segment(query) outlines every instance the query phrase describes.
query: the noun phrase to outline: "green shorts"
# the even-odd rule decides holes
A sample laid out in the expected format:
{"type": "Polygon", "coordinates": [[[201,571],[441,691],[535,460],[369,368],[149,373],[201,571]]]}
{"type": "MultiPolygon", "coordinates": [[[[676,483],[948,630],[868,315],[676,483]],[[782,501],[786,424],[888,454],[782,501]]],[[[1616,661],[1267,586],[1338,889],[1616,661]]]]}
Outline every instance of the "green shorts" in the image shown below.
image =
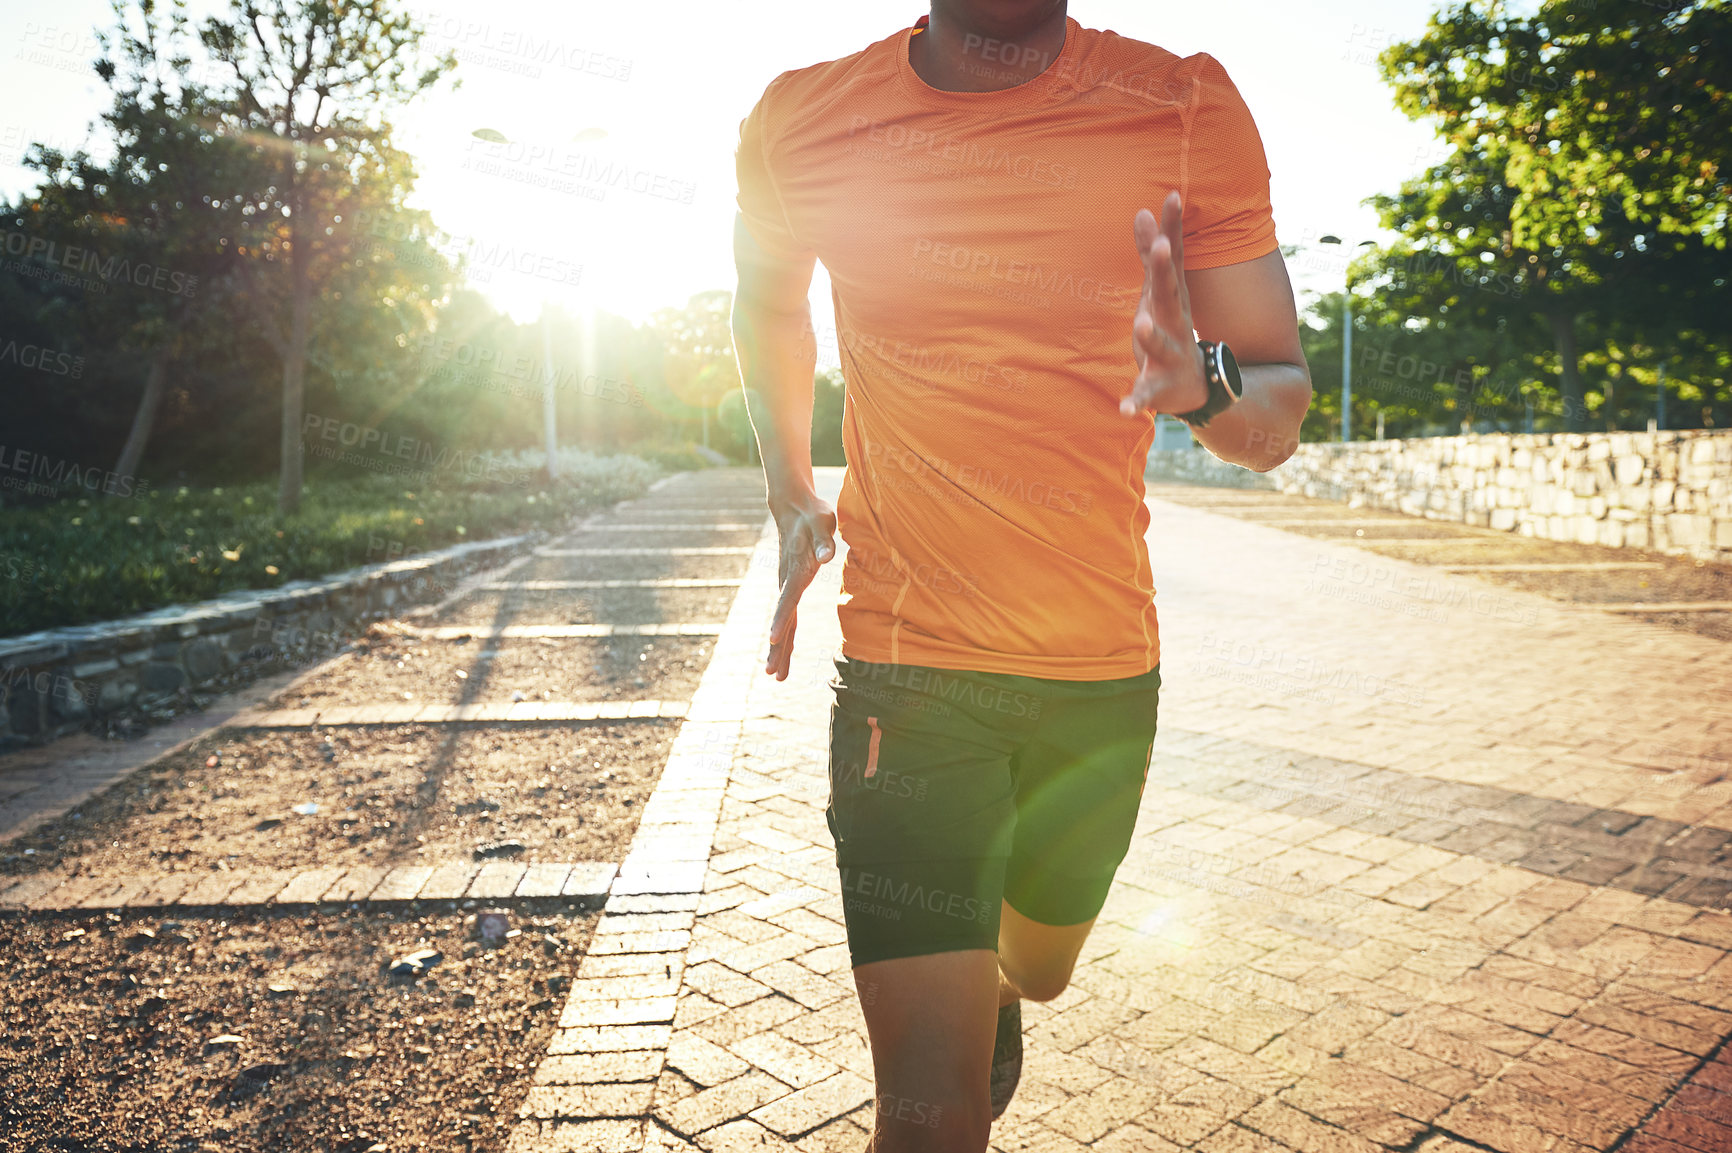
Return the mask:
{"type": "Polygon", "coordinates": [[[996,949],[1002,900],[1033,921],[1058,926],[1083,923],[1097,916],[1133,833],[1152,752],[1160,684],[1159,667],[1139,676],[1107,681],[1066,681],[837,658],[830,732],[830,800],[825,814],[835,842],[852,963],[857,966],[888,959],[967,949],[996,949]]]}

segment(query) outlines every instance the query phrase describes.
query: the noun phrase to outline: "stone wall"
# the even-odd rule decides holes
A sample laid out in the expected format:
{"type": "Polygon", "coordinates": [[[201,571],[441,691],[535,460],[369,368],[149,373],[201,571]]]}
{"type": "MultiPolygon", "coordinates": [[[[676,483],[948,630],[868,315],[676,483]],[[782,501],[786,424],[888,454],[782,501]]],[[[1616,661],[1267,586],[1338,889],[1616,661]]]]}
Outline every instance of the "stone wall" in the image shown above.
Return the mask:
{"type": "Polygon", "coordinates": [[[68,732],[101,726],[105,719],[122,720],[134,726],[198,705],[202,697],[243,681],[310,662],[346,643],[372,620],[391,615],[412,604],[446,597],[466,574],[498,564],[536,544],[544,534],[532,534],[466,544],[394,562],[364,566],[320,580],[291,582],[272,590],[238,592],[190,606],[175,606],[124,619],[0,639],[0,748],[26,743],[44,743],[68,732]]]}
{"type": "Polygon", "coordinates": [[[1262,476],[1221,462],[1203,451],[1151,454],[1149,477],[1242,487],[1265,487],[1368,507],[1516,532],[1526,536],[1732,560],[1732,430],[1634,433],[1493,434],[1400,440],[1305,444],[1282,466],[1262,476]]]}
{"type": "Polygon", "coordinates": [[[1189,449],[1150,452],[1144,478],[1152,482],[1185,483],[1236,488],[1274,490],[1277,486],[1271,474],[1262,474],[1223,462],[1206,450],[1194,447],[1189,449]]]}

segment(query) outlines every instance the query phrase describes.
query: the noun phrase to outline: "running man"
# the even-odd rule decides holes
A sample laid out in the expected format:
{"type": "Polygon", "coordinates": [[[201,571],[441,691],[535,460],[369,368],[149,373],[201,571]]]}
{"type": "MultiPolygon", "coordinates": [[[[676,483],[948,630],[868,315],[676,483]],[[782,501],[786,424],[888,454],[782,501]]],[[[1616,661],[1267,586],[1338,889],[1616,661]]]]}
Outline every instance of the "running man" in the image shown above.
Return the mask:
{"type": "Polygon", "coordinates": [[[778,75],[741,126],[733,333],[781,543],[782,594],[772,622],[766,672],[787,677],[801,592],[846,541],[830,739],[830,806],[851,956],[873,1055],[878,1105],[872,1151],[981,1150],[1021,1071],[1020,999],[1050,1000],[1063,991],[1131,838],[1154,741],[1160,669],[1142,474],[1157,412],[1179,415],[1220,459],[1265,472],[1290,455],[1311,395],[1289,279],[1275,240],[1264,151],[1250,113],[1220,64],[1079,25],[1061,0],[932,0],[930,16],[851,56],[778,75]],[[815,495],[809,448],[816,349],[807,298],[815,258],[830,272],[846,397],[843,437],[849,466],[835,511],[815,495]]]}

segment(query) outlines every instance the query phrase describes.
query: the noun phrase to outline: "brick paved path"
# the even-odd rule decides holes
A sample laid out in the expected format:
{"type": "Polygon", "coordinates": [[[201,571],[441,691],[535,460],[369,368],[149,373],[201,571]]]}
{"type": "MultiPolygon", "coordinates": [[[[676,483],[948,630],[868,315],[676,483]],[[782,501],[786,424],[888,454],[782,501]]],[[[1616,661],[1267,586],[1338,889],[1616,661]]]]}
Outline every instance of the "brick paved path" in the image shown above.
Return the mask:
{"type": "MultiPolygon", "coordinates": [[[[1052,1004],[1026,1006],[1027,1063],[1020,1093],[993,1133],[994,1149],[1346,1153],[1393,1149],[1434,1153],[1724,1150],[1728,1078],[1719,1047],[1732,1028],[1732,830],[1732,646],[1166,502],[1152,501],[1151,549],[1162,611],[1163,720],[1136,840],[1069,991],[1052,1004]]],[[[816,605],[836,595],[839,564],[829,565],[802,614],[793,675],[780,685],[753,672],[700,895],[669,914],[656,964],[611,962],[623,989],[656,985],[659,1023],[571,1029],[567,1047],[588,1055],[556,1075],[598,1121],[519,1131],[516,1149],[861,1149],[870,1120],[870,1065],[848,966],[830,841],[824,825],[824,746],[836,618],[816,605]]],[[[759,657],[773,571],[755,560],[742,593],[758,606],[731,618],[727,646],[759,657]]]]}

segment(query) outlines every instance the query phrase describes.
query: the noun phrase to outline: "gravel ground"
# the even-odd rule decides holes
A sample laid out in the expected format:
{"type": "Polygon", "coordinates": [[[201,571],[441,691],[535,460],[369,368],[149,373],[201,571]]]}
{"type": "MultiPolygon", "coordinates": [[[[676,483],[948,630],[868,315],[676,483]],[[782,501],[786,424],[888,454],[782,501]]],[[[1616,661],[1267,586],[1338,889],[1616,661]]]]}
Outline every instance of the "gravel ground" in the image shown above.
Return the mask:
{"type": "Polygon", "coordinates": [[[281,731],[227,731],[128,777],[66,815],[5,846],[0,875],[55,870],[106,875],[232,869],[301,869],[313,866],[432,864],[470,860],[479,842],[521,841],[521,861],[621,861],[677,730],[676,722],[646,721],[627,724],[442,728],[412,725],[281,731]],[[308,801],[319,806],[314,815],[293,812],[308,801]]]}
{"type": "MultiPolygon", "coordinates": [[[[1474,541],[1486,539],[1486,534],[1457,526],[1415,518],[1411,523],[1391,524],[1374,522],[1358,525],[1351,521],[1325,522],[1298,525],[1284,523],[1274,526],[1289,532],[1321,539],[1342,540],[1412,539],[1417,538],[1474,541]]],[[[1278,518],[1243,517],[1254,524],[1262,520],[1278,518]]]]}
{"type": "Polygon", "coordinates": [[[0,919],[0,1018],[0,1146],[7,1150],[128,1151],[332,1151],[503,1150],[509,1125],[552,1034],[572,971],[594,925],[595,913],[512,917],[518,935],[491,949],[473,940],[462,912],[440,902],[438,910],[335,910],[291,915],[261,911],[203,919],[118,914],[0,919]],[[390,977],[386,971],[393,959],[430,947],[444,958],[419,978],[390,977]]]}
{"type": "Polygon", "coordinates": [[[686,700],[693,694],[708,659],[713,638],[652,637],[574,638],[427,639],[374,632],[356,650],[279,697],[277,707],[319,707],[373,702],[482,703],[534,700],[587,701],[629,699],[686,700]]]}
{"type": "Polygon", "coordinates": [[[1572,601],[1622,604],[1643,602],[1732,601],[1732,567],[1666,557],[1660,570],[1624,570],[1542,573],[1519,572],[1475,573],[1477,577],[1510,587],[1572,601]]]}
{"type": "MultiPolygon", "coordinates": [[[[455,902],[284,910],[260,907],[0,916],[0,1150],[326,1151],[499,1150],[545,1048],[596,916],[553,901],[511,914],[521,933],[495,949],[482,948],[455,902]],[[443,958],[417,979],[389,977],[390,961],[429,947],[443,958]]],[[[148,874],[469,861],[484,842],[519,841],[521,861],[621,861],[679,724],[653,721],[605,724],[373,726],[317,730],[223,730],[135,773],[25,837],[0,846],[0,876],[49,871],[106,878],[148,874]]],[[[690,698],[713,649],[713,638],[430,640],[385,625],[274,701],[275,708],[359,703],[690,698]]],[[[477,592],[426,625],[707,622],[724,620],[736,589],[477,592]]],[[[743,576],[745,555],[538,557],[510,572],[509,580],[743,576]]],[[[754,544],[753,530],[578,532],[563,547],[650,548],[754,544]]],[[[761,500],[761,487],[716,483],[714,499],[761,500]]],[[[692,509],[689,523],[720,519],[692,509]]]]}
{"type": "Polygon", "coordinates": [[[481,590],[450,606],[439,618],[440,625],[516,625],[600,623],[627,624],[666,622],[679,623],[719,623],[725,619],[738,589],[731,587],[684,589],[481,590]]]}

